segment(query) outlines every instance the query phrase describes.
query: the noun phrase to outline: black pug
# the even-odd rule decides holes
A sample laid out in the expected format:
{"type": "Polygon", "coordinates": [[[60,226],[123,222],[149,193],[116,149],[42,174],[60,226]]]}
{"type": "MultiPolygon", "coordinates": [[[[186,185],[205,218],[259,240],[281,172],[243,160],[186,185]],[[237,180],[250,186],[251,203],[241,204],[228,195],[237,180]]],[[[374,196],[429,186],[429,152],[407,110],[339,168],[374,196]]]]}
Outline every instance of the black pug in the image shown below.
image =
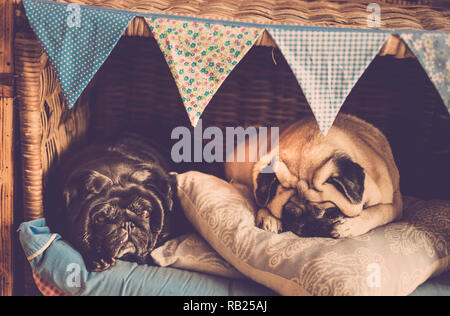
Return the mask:
{"type": "Polygon", "coordinates": [[[76,153],[62,165],[55,178],[61,214],[56,219],[64,237],[82,254],[89,271],[104,271],[114,265],[116,258],[141,264],[152,263],[150,255],[152,250],[176,235],[187,232],[189,225],[179,208],[176,197],[177,188],[176,175],[169,173],[168,164],[154,145],[149,143],[136,134],[126,134],[106,143],[91,145],[76,153]]]}

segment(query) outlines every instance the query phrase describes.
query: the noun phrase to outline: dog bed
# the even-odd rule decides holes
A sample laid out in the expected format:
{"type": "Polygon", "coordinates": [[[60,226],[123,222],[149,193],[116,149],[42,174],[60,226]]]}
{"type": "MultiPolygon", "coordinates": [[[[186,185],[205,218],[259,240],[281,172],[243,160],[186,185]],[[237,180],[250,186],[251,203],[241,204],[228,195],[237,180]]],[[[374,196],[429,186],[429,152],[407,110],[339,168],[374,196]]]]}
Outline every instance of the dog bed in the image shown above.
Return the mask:
{"type": "Polygon", "coordinates": [[[19,228],[20,240],[32,267],[35,281],[42,293],[49,295],[273,295],[277,293],[284,295],[410,295],[450,294],[448,274],[435,278],[450,268],[450,201],[426,201],[414,198],[406,198],[403,220],[376,229],[365,235],[353,239],[301,238],[291,233],[273,234],[257,228],[254,223],[254,205],[247,189],[237,184],[230,184],[216,177],[198,172],[189,172],[178,175],[179,195],[185,213],[202,237],[195,234],[181,236],[168,242],[151,253],[155,262],[164,267],[149,266],[120,261],[109,271],[98,273],[88,273],[80,255],[58,235],[50,232],[43,219],[24,223],[19,228]],[[254,281],[242,280],[248,277],[254,281]]]}

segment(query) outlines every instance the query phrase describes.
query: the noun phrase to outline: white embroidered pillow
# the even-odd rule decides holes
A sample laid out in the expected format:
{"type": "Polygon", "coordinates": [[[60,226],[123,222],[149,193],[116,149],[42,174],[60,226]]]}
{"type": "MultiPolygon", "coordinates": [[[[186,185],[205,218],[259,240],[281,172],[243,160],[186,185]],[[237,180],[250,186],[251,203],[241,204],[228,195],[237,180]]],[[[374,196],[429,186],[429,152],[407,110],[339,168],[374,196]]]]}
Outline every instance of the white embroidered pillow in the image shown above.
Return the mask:
{"type": "Polygon", "coordinates": [[[257,228],[254,223],[254,209],[248,198],[232,185],[216,177],[196,172],[189,172],[178,176],[179,187],[178,194],[186,216],[207,242],[226,260],[243,274],[283,295],[408,295],[430,277],[449,269],[450,227],[450,201],[432,201],[406,200],[403,220],[376,229],[365,235],[353,239],[301,238],[291,233],[273,234],[257,228]]]}

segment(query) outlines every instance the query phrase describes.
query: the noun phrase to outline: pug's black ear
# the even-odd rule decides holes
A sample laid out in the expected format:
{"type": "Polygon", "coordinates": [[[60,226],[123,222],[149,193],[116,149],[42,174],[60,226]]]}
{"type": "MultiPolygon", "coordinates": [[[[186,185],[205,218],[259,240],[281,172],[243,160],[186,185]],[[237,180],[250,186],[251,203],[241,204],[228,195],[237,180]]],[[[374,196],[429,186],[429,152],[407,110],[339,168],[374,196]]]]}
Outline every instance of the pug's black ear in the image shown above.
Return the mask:
{"type": "Polygon", "coordinates": [[[363,168],[358,164],[352,161],[350,157],[344,156],[339,156],[334,159],[338,172],[339,176],[330,177],[327,182],[332,184],[344,195],[354,204],[358,204],[362,202],[364,191],[365,173],[363,168]]]}
{"type": "Polygon", "coordinates": [[[174,202],[177,198],[178,185],[177,178],[177,173],[173,172],[169,172],[169,186],[170,190],[168,196],[169,202],[170,200],[169,207],[169,211],[173,211],[172,210],[174,207],[174,202]]]}
{"type": "Polygon", "coordinates": [[[88,194],[97,194],[101,192],[107,185],[112,184],[112,180],[106,176],[96,171],[92,170],[84,170],[72,176],[71,176],[69,180],[64,188],[63,193],[64,198],[66,207],[68,207],[72,201],[74,197],[80,194],[84,196],[88,194]]]}
{"type": "Polygon", "coordinates": [[[171,187],[175,193],[177,192],[178,188],[177,173],[173,172],[169,172],[169,180],[171,187]]]}
{"type": "Polygon", "coordinates": [[[267,167],[261,171],[258,175],[256,180],[257,186],[255,193],[256,202],[261,206],[265,206],[272,200],[276,193],[278,186],[280,183],[275,173],[272,168],[267,167]]]}

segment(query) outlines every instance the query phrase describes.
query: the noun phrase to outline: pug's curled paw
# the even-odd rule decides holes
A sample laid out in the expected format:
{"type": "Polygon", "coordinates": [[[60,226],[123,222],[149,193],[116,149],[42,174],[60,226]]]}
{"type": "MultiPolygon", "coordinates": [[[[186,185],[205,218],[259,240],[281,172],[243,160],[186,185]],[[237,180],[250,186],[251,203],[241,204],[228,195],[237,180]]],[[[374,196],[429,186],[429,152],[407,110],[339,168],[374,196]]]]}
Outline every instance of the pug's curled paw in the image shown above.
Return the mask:
{"type": "Polygon", "coordinates": [[[366,233],[371,229],[367,229],[367,228],[361,216],[357,216],[359,217],[354,217],[350,218],[348,217],[339,219],[333,226],[330,235],[334,238],[350,238],[359,236],[366,233]]]}
{"type": "Polygon", "coordinates": [[[265,209],[260,209],[257,214],[256,221],[256,225],[260,228],[266,231],[274,233],[280,233],[282,230],[282,224],[280,220],[271,215],[269,211],[265,209]]]}
{"type": "Polygon", "coordinates": [[[89,270],[93,272],[100,272],[105,271],[109,269],[114,266],[116,262],[115,258],[105,259],[103,258],[92,261],[91,264],[89,266],[89,270]]]}

